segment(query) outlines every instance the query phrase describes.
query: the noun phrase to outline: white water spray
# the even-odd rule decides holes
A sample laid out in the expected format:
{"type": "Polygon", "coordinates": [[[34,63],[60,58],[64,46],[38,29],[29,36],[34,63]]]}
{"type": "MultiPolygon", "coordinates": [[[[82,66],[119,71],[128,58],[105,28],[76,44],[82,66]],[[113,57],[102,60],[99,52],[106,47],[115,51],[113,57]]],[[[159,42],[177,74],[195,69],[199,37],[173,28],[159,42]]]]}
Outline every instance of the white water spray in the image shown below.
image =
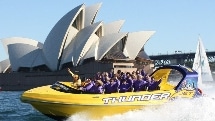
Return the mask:
{"type": "MultiPolygon", "coordinates": [[[[215,106],[215,88],[214,86],[210,86],[204,85],[202,89],[206,96],[204,97],[193,99],[186,99],[176,100],[174,101],[158,107],[150,107],[144,108],[141,110],[130,111],[123,114],[116,115],[112,116],[107,116],[102,118],[101,121],[215,121],[215,110],[214,112],[215,106]]],[[[67,121],[92,121],[84,114],[76,114],[67,119],[67,121]]]]}

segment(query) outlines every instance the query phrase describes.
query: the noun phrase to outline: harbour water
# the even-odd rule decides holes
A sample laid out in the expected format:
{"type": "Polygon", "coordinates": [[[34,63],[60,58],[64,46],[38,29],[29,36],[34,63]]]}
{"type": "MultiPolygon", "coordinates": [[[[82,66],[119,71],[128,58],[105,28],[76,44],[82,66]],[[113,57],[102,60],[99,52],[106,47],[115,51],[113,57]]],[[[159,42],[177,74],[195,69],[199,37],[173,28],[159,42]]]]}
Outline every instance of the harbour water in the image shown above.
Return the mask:
{"type": "MultiPolygon", "coordinates": [[[[116,115],[109,117],[103,117],[102,121],[135,121],[171,121],[215,121],[215,100],[213,99],[215,96],[215,87],[204,87],[203,91],[208,95],[206,97],[189,100],[177,100],[168,104],[160,106],[159,108],[144,108],[141,110],[134,111],[130,111],[124,114],[116,115]]],[[[20,101],[20,97],[23,92],[5,91],[1,91],[0,94],[0,121],[53,121],[53,120],[45,116],[39,112],[34,109],[31,105],[23,103],[20,101]]],[[[90,118],[82,114],[76,114],[67,119],[66,121],[88,121],[91,119],[90,118]]]]}
{"type": "Polygon", "coordinates": [[[1,91],[0,94],[0,121],[53,121],[37,111],[30,105],[25,103],[23,103],[20,101],[20,97],[23,92],[21,91],[1,91]]]}

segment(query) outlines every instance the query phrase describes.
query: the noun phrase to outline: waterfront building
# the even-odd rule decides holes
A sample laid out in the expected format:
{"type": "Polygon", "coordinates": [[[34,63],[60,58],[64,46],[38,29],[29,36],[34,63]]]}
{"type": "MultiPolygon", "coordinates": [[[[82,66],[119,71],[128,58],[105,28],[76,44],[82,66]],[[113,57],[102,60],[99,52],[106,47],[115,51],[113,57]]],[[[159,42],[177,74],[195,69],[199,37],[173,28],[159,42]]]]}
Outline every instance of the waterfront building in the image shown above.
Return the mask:
{"type": "MultiPolygon", "coordinates": [[[[127,71],[131,71],[135,69],[136,61],[145,63],[144,65],[150,64],[150,60],[144,50],[144,45],[151,37],[156,31],[121,32],[120,30],[125,21],[123,20],[117,20],[110,23],[106,23],[103,21],[95,21],[98,12],[102,4],[98,3],[87,7],[84,3],[76,7],[64,15],[54,26],[43,43],[28,38],[14,37],[7,38],[1,39],[1,41],[9,57],[9,58],[1,62],[0,63],[0,73],[11,72],[55,72],[64,70],[67,68],[71,68],[72,71],[76,72],[80,75],[89,76],[98,71],[107,71],[114,68],[114,71],[126,69],[127,71]]],[[[134,24],[133,26],[139,26],[134,24]]]]}

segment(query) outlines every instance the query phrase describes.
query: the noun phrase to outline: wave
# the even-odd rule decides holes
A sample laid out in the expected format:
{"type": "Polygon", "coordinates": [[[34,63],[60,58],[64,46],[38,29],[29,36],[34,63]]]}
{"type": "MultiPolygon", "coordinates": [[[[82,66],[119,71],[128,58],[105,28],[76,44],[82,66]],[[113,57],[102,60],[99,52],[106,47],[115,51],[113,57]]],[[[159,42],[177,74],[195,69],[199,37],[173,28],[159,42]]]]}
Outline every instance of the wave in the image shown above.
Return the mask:
{"type": "MultiPolygon", "coordinates": [[[[206,96],[198,98],[192,99],[179,99],[161,106],[157,107],[150,107],[144,108],[141,110],[130,111],[123,114],[121,114],[110,116],[106,116],[101,119],[103,121],[129,121],[133,120],[138,121],[185,121],[214,121],[215,119],[215,110],[214,112],[215,106],[215,88],[211,86],[204,86],[204,89],[202,89],[206,95],[206,96]]],[[[68,118],[67,121],[88,121],[91,119],[90,118],[83,114],[77,114],[68,118]]]]}

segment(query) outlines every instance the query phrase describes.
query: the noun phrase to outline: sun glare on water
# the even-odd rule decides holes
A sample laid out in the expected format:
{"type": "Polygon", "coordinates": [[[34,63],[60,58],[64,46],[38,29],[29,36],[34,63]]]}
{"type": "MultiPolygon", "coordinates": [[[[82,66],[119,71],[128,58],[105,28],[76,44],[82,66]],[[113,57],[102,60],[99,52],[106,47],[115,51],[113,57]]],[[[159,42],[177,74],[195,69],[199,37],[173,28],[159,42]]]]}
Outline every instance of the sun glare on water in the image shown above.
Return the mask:
{"type": "MultiPolygon", "coordinates": [[[[144,108],[141,110],[130,111],[123,114],[113,115],[115,116],[102,117],[101,121],[148,121],[215,121],[215,86],[210,86],[204,85],[202,88],[203,92],[207,95],[204,97],[188,100],[189,99],[184,99],[176,100],[174,101],[158,107],[150,107],[144,108]]],[[[94,121],[90,119],[90,118],[83,114],[77,114],[68,118],[67,121],[94,121]]]]}

